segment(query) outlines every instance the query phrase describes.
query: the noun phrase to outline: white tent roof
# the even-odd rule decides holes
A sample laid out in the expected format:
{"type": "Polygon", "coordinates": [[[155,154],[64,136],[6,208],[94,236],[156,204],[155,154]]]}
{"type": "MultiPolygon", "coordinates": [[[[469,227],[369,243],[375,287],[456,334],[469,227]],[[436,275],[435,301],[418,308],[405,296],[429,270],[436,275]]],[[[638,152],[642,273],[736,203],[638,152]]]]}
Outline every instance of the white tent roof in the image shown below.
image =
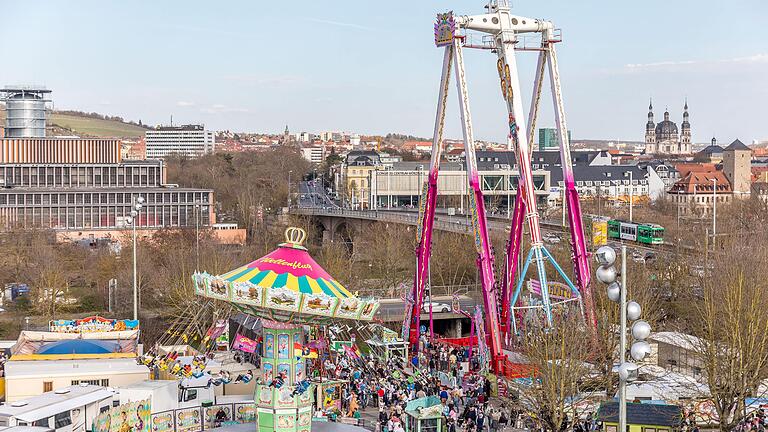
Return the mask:
{"type": "Polygon", "coordinates": [[[0,416],[12,417],[25,422],[31,422],[50,417],[62,412],[83,406],[98,401],[112,398],[114,393],[105,387],[90,385],[70,386],[51,392],[47,392],[42,395],[0,406],[0,416]]]}
{"type": "Polygon", "coordinates": [[[664,331],[662,332],[652,332],[648,340],[669,344],[689,351],[695,351],[700,346],[701,340],[700,338],[687,334],[679,332],[664,331]]]}
{"type": "Polygon", "coordinates": [[[669,371],[657,366],[641,366],[641,373],[651,378],[644,381],[637,381],[627,385],[627,399],[631,400],[635,398],[650,398],[654,400],[676,401],[682,398],[691,398],[704,397],[709,395],[709,387],[705,384],[697,381],[693,378],[687,375],[675,372],[669,371]]]}
{"type": "Polygon", "coordinates": [[[138,365],[133,358],[111,358],[107,359],[89,359],[53,360],[16,361],[12,359],[5,363],[5,373],[7,381],[24,377],[48,377],[63,376],[76,378],[78,376],[95,376],[99,375],[106,376],[118,374],[143,373],[149,376],[149,369],[143,365],[138,365]]]}

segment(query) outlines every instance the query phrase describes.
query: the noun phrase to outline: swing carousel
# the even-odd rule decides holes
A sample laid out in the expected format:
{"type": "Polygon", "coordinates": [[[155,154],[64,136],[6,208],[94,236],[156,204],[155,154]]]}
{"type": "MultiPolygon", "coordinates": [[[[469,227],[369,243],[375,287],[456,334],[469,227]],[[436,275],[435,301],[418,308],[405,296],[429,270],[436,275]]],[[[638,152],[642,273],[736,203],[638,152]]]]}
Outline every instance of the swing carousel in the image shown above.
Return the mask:
{"type": "Polygon", "coordinates": [[[254,399],[258,415],[258,428],[260,432],[309,432],[311,428],[313,383],[307,377],[304,325],[328,324],[337,320],[371,321],[379,306],[377,299],[362,299],[350,292],[314,261],[303,244],[306,239],[306,231],[292,226],[285,231],[286,240],[274,251],[250,263],[218,276],[211,275],[205,272],[196,272],[193,276],[196,295],[226,302],[239,311],[262,319],[261,373],[256,378],[254,399]]]}

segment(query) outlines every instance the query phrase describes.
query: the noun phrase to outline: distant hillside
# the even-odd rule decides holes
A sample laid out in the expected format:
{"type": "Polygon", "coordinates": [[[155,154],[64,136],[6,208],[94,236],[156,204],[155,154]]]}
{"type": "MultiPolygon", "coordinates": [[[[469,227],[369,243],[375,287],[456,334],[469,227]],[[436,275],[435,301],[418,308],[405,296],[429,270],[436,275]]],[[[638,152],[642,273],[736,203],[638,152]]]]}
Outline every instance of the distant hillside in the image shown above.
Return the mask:
{"type": "MultiPolygon", "coordinates": [[[[66,113],[56,112],[49,113],[47,134],[51,136],[64,135],[76,135],[84,137],[103,137],[134,138],[143,137],[144,133],[147,128],[142,126],[112,119],[95,118],[92,114],[84,114],[69,112],[66,113]]],[[[5,110],[0,108],[0,120],[4,127],[5,115],[5,110]]]]}

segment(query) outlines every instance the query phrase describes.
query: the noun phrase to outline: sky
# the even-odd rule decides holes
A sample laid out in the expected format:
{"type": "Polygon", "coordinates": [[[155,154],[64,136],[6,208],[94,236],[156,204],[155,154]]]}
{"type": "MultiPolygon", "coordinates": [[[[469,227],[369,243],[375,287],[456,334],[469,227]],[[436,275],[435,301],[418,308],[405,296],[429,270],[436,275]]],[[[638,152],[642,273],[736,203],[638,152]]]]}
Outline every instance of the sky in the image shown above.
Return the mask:
{"type": "MultiPolygon", "coordinates": [[[[287,124],[292,132],[348,131],[369,134],[403,133],[430,138],[433,129],[443,50],[434,46],[433,23],[437,12],[452,10],[461,15],[482,14],[484,1],[391,0],[375,2],[364,0],[303,1],[93,0],[0,0],[3,23],[0,27],[0,84],[42,84],[53,90],[54,108],[93,111],[151,124],[200,123],[217,130],[281,133],[287,124]]],[[[557,45],[567,122],[574,139],[613,139],[643,141],[649,97],[653,99],[657,122],[668,106],[672,121],[681,122],[683,101],[688,100],[694,142],[708,142],[713,135],[721,142],[768,140],[768,2],[764,0],[656,0],[634,1],[598,0],[514,0],[513,14],[551,20],[562,30],[563,42],[557,45]]],[[[480,50],[464,50],[471,111],[476,139],[503,142],[507,132],[505,108],[499,91],[494,54],[480,50]]],[[[536,53],[518,52],[525,109],[529,104],[536,53]]],[[[457,139],[461,133],[454,86],[447,113],[446,136],[457,139]]],[[[540,127],[554,126],[549,91],[543,95],[540,127]]]]}

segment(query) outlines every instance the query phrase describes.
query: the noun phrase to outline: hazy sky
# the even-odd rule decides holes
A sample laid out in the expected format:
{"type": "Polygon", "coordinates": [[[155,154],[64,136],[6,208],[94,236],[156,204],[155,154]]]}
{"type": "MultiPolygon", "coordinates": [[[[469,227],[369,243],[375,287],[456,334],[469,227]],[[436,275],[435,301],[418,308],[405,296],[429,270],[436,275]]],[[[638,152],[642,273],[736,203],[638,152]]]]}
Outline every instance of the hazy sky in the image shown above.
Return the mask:
{"type": "MultiPolygon", "coordinates": [[[[437,11],[453,10],[461,14],[482,13],[483,1],[392,0],[388,1],[236,1],[0,0],[0,84],[39,83],[52,89],[56,108],[95,111],[153,124],[174,119],[174,123],[203,122],[210,128],[244,131],[279,132],[288,124],[292,131],[346,130],[367,133],[398,132],[431,136],[443,50],[433,47],[433,20],[437,11]]],[[[720,141],[768,139],[768,2],[764,0],[656,0],[634,1],[598,0],[515,0],[513,13],[552,20],[563,29],[564,40],[558,50],[568,123],[574,138],[642,140],[649,96],[653,98],[657,122],[668,105],[673,121],[680,122],[684,97],[688,97],[694,141],[705,142],[715,134],[720,141]]],[[[492,53],[467,49],[465,57],[476,138],[503,141],[506,133],[505,116],[492,53]]],[[[519,52],[523,88],[530,88],[536,54],[519,52]]],[[[454,93],[449,108],[448,137],[460,136],[454,93]]],[[[551,110],[545,109],[539,125],[553,126],[551,110]]]]}

